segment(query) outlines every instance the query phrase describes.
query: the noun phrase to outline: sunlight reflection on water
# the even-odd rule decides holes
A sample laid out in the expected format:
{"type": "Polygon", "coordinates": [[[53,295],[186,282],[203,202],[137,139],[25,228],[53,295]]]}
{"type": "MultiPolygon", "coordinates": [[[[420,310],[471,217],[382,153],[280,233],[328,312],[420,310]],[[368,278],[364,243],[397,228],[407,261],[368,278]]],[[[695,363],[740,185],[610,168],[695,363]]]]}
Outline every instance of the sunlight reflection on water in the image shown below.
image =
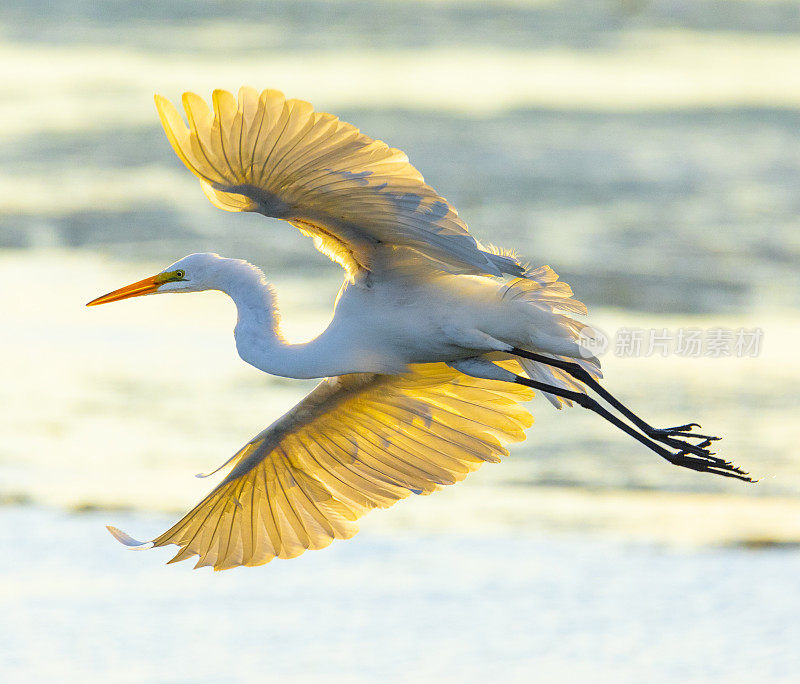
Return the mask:
{"type": "Polygon", "coordinates": [[[432,1],[278,0],[230,3],[31,0],[0,4],[0,360],[0,505],[0,524],[0,544],[10,558],[0,568],[0,659],[4,680],[189,681],[270,678],[280,681],[530,681],[532,672],[543,680],[718,681],[797,680],[800,459],[798,442],[800,305],[800,15],[797,2],[432,1]],[[168,148],[151,103],[154,90],[169,95],[248,83],[309,100],[407,152],[431,184],[455,205],[476,236],[552,266],[586,303],[600,328],[762,327],[764,351],[757,359],[603,358],[607,386],[659,425],[696,420],[724,438],[720,452],[763,478],[755,487],[674,469],[583,411],[555,411],[539,398],[531,405],[537,422],[502,465],[484,468],[459,486],[366,517],[363,536],[286,563],[215,575],[162,564],[167,552],[127,553],[102,528],[108,522],[145,537],[162,530],[214,484],[191,475],[212,469],[307,392],[314,383],[266,377],[237,359],[232,340],[233,308],[222,295],[152,298],[87,311],[84,302],[197,250],[254,260],[277,286],[287,336],[302,339],[325,327],[341,274],[298,233],[259,216],[223,214],[211,206],[168,148]]]}
{"type": "MultiPolygon", "coordinates": [[[[716,550],[690,553],[667,551],[651,546],[513,534],[462,534],[366,535],[290,561],[276,561],[262,568],[214,573],[154,563],[167,553],[124,552],[105,535],[103,514],[63,516],[47,509],[0,509],[2,547],[14,549],[19,562],[0,568],[3,645],[10,655],[2,669],[10,681],[47,678],[130,682],[153,681],[239,681],[263,676],[275,681],[483,681],[499,676],[505,681],[588,681],[665,681],[777,681],[798,670],[800,630],[793,601],[800,562],[798,551],[716,550]]],[[[137,516],[120,516],[126,526],[148,522],[137,516]]]]}

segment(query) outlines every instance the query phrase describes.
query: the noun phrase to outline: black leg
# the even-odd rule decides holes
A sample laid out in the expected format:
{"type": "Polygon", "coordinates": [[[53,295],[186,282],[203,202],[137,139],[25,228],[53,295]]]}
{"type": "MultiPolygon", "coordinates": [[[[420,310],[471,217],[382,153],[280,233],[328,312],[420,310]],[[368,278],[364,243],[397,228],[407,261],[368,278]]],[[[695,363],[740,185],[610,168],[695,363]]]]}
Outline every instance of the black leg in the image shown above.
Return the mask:
{"type": "Polygon", "coordinates": [[[707,439],[700,445],[693,445],[702,453],[689,452],[683,448],[676,452],[670,451],[646,435],[641,433],[612,414],[595,400],[584,393],[561,388],[517,375],[515,382],[541,391],[568,399],[599,415],[671,463],[680,466],[703,472],[707,472],[751,482],[753,481],[749,474],[725,460],[715,456],[705,448],[711,442],[707,439]]]}
{"type": "Polygon", "coordinates": [[[697,423],[693,423],[664,429],[654,428],[628,408],[601,385],[596,379],[577,363],[552,358],[543,355],[514,347],[511,352],[515,355],[561,369],[589,387],[652,439],[677,449],[683,450],[696,455],[703,455],[704,447],[684,441],[688,437],[700,438],[704,443],[718,440],[718,437],[690,432],[693,427],[700,427],[697,423]]]}

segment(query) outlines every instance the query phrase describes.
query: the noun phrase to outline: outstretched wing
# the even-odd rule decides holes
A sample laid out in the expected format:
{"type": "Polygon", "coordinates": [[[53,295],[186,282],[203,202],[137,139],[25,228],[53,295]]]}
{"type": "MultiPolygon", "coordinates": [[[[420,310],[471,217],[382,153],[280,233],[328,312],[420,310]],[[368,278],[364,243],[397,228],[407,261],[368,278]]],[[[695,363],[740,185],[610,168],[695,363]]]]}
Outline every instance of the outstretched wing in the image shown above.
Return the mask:
{"type": "Polygon", "coordinates": [[[295,407],[248,443],[231,459],[232,469],[220,484],[173,527],[146,545],[113,528],[108,529],[128,546],[178,545],[180,550],[170,563],[198,555],[197,567],[212,565],[216,570],[267,563],[275,557],[293,558],[307,549],[321,549],[337,538],[349,538],[357,532],[356,519],[375,507],[387,507],[412,493],[427,494],[459,481],[486,461],[495,462],[508,453],[502,443],[523,440],[533,417],[517,403],[531,398],[533,392],[522,386],[467,377],[441,364],[426,364],[400,376],[357,374],[326,379],[295,407]]]}
{"type": "Polygon", "coordinates": [[[316,247],[347,269],[351,275],[360,269],[375,270],[393,266],[395,252],[411,249],[431,261],[431,267],[455,273],[523,275],[524,269],[514,257],[482,250],[452,207],[428,185],[403,152],[363,135],[358,129],[327,113],[316,112],[308,102],[286,99],[280,91],[242,88],[237,101],[230,92],[219,90],[213,92],[213,113],[197,94],[184,93],[183,102],[189,124],[188,128],[173,104],[158,94],[155,99],[163,127],[177,155],[199,179],[212,204],[229,211],[253,211],[286,220],[315,240],[316,247]]]}

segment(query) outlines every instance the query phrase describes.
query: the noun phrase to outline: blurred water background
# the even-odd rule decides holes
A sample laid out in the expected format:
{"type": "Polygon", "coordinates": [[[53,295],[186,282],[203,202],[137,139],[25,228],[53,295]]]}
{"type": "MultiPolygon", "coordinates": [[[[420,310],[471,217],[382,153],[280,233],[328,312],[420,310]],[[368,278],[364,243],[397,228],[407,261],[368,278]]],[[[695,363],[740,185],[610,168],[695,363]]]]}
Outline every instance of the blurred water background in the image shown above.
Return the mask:
{"type": "Polygon", "coordinates": [[[800,3],[795,0],[622,0],[206,2],[13,0],[0,6],[0,494],[0,532],[7,559],[0,564],[0,669],[4,680],[203,681],[416,681],[423,680],[790,681],[799,677],[800,449],[798,445],[800,296],[800,3]],[[501,466],[488,466],[457,487],[367,516],[356,539],[296,560],[214,575],[161,564],[168,554],[126,554],[102,529],[110,522],[146,539],[162,530],[212,486],[190,475],[212,469],[314,385],[265,376],[237,359],[232,339],[233,307],[222,295],[150,298],[85,310],[88,299],[149,274],[189,252],[213,251],[254,261],[276,286],[289,339],[308,337],[326,325],[342,274],[289,226],[257,216],[225,214],[212,207],[167,145],[152,104],[153,91],[177,99],[183,90],[237,89],[241,84],[276,88],[332,112],[404,151],[482,240],[516,248],[535,264],[549,263],[590,307],[591,321],[603,329],[760,328],[765,333],[756,358],[603,357],[607,386],[658,425],[697,421],[724,438],[719,451],[763,479],[755,486],[675,469],[585,411],[557,411],[537,397],[530,435],[501,466]]]}

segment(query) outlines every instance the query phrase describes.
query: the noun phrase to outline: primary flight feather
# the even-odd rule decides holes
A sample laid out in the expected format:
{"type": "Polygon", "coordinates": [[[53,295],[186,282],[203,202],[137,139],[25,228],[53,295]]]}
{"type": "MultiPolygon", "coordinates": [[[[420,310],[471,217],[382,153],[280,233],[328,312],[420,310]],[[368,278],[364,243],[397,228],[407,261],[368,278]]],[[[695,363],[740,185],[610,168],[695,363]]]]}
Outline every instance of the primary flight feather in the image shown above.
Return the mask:
{"type": "Polygon", "coordinates": [[[218,89],[212,94],[213,112],[199,96],[188,92],[182,97],[189,127],[168,99],[156,95],[156,105],[164,128],[175,152],[200,181],[205,193],[215,205],[228,211],[251,211],[286,220],[313,239],[320,250],[342,265],[350,273],[381,268],[399,248],[409,248],[432,261],[433,266],[455,273],[523,275],[524,269],[515,259],[482,250],[452,207],[428,185],[403,152],[368,137],[331,114],[315,112],[308,102],[287,99],[279,91],[241,88],[238,101],[229,93],[218,89]]]}
{"type": "Polygon", "coordinates": [[[234,335],[240,357],[263,372],[294,378],[325,378],[310,395],[239,450],[225,465],[230,470],[219,485],[178,523],[151,542],[139,542],[116,528],[108,527],[119,540],[132,547],[178,545],[175,561],[197,556],[197,565],[223,569],[291,557],[356,533],[355,520],[374,507],[386,507],[410,494],[428,494],[507,454],[504,444],[522,440],[533,419],[519,403],[530,399],[535,388],[557,407],[576,403],[591,410],[675,465],[749,481],[747,474],[708,450],[715,437],[692,433],[695,423],[658,430],[640,418],[601,386],[599,363],[580,343],[591,330],[568,315],[587,312],[548,266],[528,270],[512,253],[484,247],[472,237],[452,206],[424,181],[404,153],[366,136],[354,127],[299,100],[287,100],[279,91],[241,88],[238,98],[220,89],[212,94],[213,111],[195,93],[182,96],[188,125],[168,99],[156,95],[156,105],[169,140],[180,159],[196,175],[212,204],[229,211],[253,211],[288,221],[347,272],[330,325],[320,336],[304,344],[288,344],[280,334],[273,292],[258,269],[244,261],[204,253],[186,256],[160,273],[91,301],[90,306],[148,294],[221,290],[231,297],[239,312],[234,335]],[[591,389],[617,411],[607,409],[587,393],[591,389]]]}

